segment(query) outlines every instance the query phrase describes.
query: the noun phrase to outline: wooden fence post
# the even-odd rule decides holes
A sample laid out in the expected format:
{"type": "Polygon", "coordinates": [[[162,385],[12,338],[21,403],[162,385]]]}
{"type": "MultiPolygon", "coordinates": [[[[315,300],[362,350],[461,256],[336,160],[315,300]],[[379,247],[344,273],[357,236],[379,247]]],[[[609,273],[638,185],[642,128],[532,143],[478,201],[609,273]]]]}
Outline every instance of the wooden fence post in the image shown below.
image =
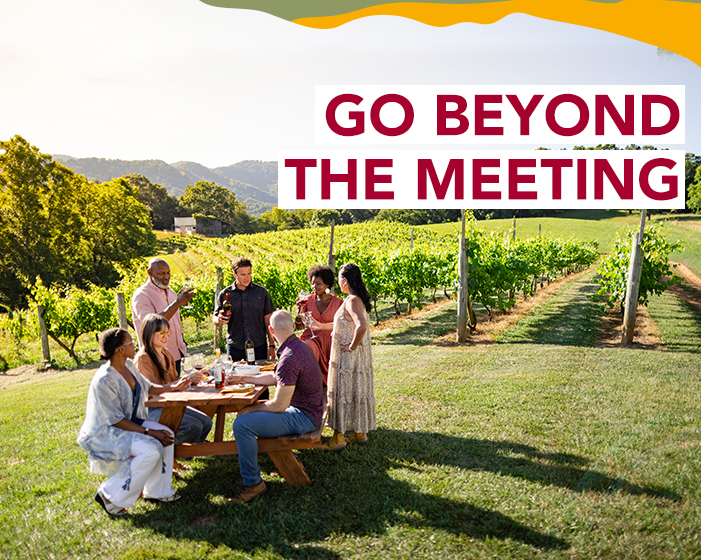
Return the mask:
{"type": "MultiPolygon", "coordinates": [[[[330,237],[329,246],[329,250],[327,262],[328,265],[334,273],[336,273],[335,266],[335,256],[333,252],[334,234],[335,222],[333,219],[331,222],[330,237]]],[[[334,287],[330,287],[331,294],[335,293],[334,287]]]]}
{"type": "MultiPolygon", "coordinates": [[[[223,275],[221,267],[216,267],[216,281],[214,295],[214,308],[216,308],[218,302],[219,294],[223,288],[223,275]]],[[[222,327],[218,326],[215,326],[214,331],[214,349],[221,347],[222,340],[223,338],[222,327]]]]}
{"type": "Polygon", "coordinates": [[[516,218],[514,215],[513,222],[513,228],[512,239],[515,243],[516,239],[516,218]]]}
{"type": "Polygon", "coordinates": [[[44,309],[42,305],[37,305],[38,322],[40,329],[40,335],[42,347],[42,353],[44,365],[44,368],[50,367],[51,361],[48,333],[46,325],[43,317],[44,309]]]}
{"type": "Polygon", "coordinates": [[[462,229],[459,247],[459,277],[458,300],[458,322],[457,327],[458,339],[458,343],[465,343],[467,336],[467,264],[465,234],[465,211],[462,209],[462,229]]]}
{"type": "Polygon", "coordinates": [[[643,253],[641,245],[644,234],[644,230],[646,217],[646,211],[644,208],[641,213],[640,230],[633,234],[629,269],[628,273],[624,311],[623,330],[621,344],[628,345],[632,343],[634,335],[637,306],[643,260],[643,253]]]}
{"type": "Polygon", "coordinates": [[[116,292],[116,298],[118,311],[119,323],[120,328],[124,329],[128,329],[128,325],[126,312],[125,299],[124,294],[120,292],[116,292]]]}

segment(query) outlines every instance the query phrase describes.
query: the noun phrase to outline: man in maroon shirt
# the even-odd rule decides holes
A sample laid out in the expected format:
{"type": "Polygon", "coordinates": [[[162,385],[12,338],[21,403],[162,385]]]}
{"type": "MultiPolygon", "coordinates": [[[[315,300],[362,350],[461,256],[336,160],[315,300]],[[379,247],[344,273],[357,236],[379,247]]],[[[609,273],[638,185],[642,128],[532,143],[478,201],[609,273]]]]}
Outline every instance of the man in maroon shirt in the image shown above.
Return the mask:
{"type": "Polygon", "coordinates": [[[274,398],[242,409],[232,425],[238,449],[239,463],[243,486],[235,497],[226,503],[246,503],[266,491],[266,486],[261,476],[257,458],[258,448],[257,437],[275,437],[286,435],[306,433],[317,429],[322,420],[324,395],[322,378],[318,363],[310,349],[294,335],[294,320],[288,311],[280,310],[271,314],[269,330],[279,345],[279,361],[274,372],[266,372],[255,375],[231,375],[226,379],[230,383],[254,383],[258,385],[276,385],[274,398]]]}

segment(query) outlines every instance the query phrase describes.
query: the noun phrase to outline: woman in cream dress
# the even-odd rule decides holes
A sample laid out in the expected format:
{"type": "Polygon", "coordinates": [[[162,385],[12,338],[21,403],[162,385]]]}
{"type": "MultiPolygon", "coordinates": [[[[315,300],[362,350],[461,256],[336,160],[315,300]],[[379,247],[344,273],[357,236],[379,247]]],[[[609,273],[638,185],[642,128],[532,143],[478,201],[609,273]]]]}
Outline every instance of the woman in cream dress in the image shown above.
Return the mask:
{"type": "Polygon", "coordinates": [[[328,381],[328,425],[334,429],[334,434],[323,446],[328,449],[342,448],[347,442],[367,440],[367,432],[376,429],[376,420],[374,390],[374,382],[368,312],[371,308],[370,298],[357,265],[348,262],[339,268],[338,283],[341,290],[348,295],[334,317],[328,381]],[[346,440],[344,433],[352,430],[353,434],[346,440]]]}

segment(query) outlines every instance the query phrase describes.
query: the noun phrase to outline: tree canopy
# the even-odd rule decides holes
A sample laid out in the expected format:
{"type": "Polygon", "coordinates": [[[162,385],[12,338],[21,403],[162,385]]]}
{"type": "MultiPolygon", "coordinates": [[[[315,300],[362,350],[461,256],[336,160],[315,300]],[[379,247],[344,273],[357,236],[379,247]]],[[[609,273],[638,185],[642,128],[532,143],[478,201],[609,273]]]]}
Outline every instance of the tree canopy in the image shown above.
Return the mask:
{"type": "Polygon", "coordinates": [[[178,202],[177,198],[169,194],[166,188],[156,183],[152,183],[147,177],[134,173],[123,176],[135,190],[136,189],[138,199],[148,210],[151,222],[154,229],[173,229],[174,218],[178,213],[178,202]]]}
{"type": "Polygon", "coordinates": [[[150,255],[155,249],[155,237],[152,232],[146,208],[137,200],[135,192],[126,181],[114,180],[107,183],[93,183],[57,162],[18,135],[7,141],[0,141],[0,227],[0,303],[13,307],[22,306],[39,277],[44,285],[63,284],[80,286],[90,282],[110,284],[118,280],[118,266],[129,266],[133,258],[150,255]]]}
{"type": "Polygon", "coordinates": [[[197,214],[216,218],[230,224],[232,233],[245,233],[253,231],[253,218],[247,213],[245,204],[237,200],[233,192],[211,181],[196,181],[194,185],[188,185],[179,200],[181,213],[188,215],[193,215],[197,214]]]}

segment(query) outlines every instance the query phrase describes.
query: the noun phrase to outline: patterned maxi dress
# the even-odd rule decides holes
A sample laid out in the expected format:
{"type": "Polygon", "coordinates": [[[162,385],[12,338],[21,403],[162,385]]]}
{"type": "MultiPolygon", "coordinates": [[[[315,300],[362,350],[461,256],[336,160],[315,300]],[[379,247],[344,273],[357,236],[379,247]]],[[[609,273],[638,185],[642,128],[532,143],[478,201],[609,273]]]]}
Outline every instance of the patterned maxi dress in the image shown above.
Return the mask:
{"type": "MultiPolygon", "coordinates": [[[[374,387],[374,378],[369,330],[364,336],[360,344],[354,351],[347,352],[341,351],[341,345],[347,345],[352,341],[356,323],[346,318],[345,311],[346,300],[335,314],[330,359],[328,383],[328,425],[336,431],[341,433],[351,430],[362,434],[377,428],[376,421],[374,387]]],[[[369,317],[364,310],[366,320],[369,325],[369,317]]]]}

